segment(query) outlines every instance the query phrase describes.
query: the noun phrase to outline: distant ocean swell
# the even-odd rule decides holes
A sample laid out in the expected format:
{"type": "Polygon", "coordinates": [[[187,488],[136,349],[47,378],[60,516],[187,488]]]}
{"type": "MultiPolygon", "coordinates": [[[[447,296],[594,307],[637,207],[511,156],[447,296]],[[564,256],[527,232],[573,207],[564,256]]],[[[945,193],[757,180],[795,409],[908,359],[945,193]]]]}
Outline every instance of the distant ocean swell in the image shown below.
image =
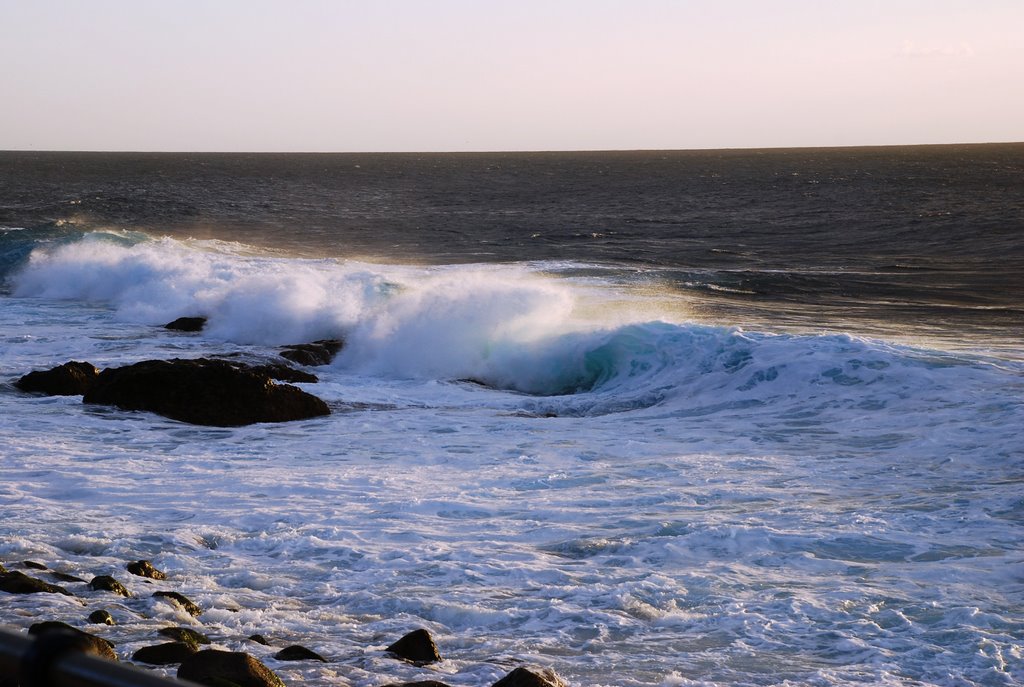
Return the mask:
{"type": "Polygon", "coordinates": [[[1024,426],[1024,365],[1018,362],[921,349],[843,335],[771,334],[676,320],[630,318],[629,293],[621,288],[620,274],[603,284],[557,275],[564,265],[532,264],[417,267],[271,255],[237,243],[152,238],[142,233],[99,231],[33,237],[30,231],[7,231],[3,238],[7,287],[15,298],[61,299],[110,305],[124,322],[158,325],[188,314],[210,318],[204,336],[214,343],[262,347],[340,336],[348,343],[334,366],[339,373],[388,378],[473,383],[522,395],[514,403],[523,413],[582,416],[627,412],[687,418],[744,420],[767,440],[785,442],[828,437],[839,450],[867,450],[934,443],[941,435],[945,448],[981,449],[976,432],[986,433],[985,451],[1012,452],[1014,428],[1024,426]]]}

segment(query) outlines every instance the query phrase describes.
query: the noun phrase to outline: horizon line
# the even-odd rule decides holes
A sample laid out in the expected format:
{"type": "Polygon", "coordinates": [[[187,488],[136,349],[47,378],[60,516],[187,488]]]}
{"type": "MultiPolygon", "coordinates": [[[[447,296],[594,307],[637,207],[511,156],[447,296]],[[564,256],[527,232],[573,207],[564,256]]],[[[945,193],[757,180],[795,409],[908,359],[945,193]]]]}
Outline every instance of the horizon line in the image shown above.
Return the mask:
{"type": "Polygon", "coordinates": [[[90,149],[82,148],[56,149],[10,148],[0,149],[0,153],[42,153],[51,154],[72,153],[95,154],[144,154],[199,155],[247,154],[258,155],[379,155],[394,154],[399,155],[520,154],[597,153],[646,153],[731,151],[736,152],[751,151],[819,150],[945,147],[1007,145],[1024,145],[1024,140],[995,141],[939,143],[813,145],[803,146],[752,146],[689,148],[595,148],[565,149],[490,149],[468,150],[245,150],[238,149],[230,150],[128,149],[90,149]]]}

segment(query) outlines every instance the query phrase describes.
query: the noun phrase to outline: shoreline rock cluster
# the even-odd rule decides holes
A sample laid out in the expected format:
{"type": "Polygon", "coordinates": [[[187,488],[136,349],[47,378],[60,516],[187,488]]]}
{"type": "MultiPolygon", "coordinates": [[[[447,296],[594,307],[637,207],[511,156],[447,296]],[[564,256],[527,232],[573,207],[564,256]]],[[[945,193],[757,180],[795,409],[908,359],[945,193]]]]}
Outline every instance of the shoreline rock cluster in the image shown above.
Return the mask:
{"type": "MultiPolygon", "coordinates": [[[[178,678],[213,687],[286,687],[282,679],[253,654],[241,651],[229,651],[213,648],[211,639],[196,629],[169,625],[159,629],[156,634],[165,641],[147,645],[133,652],[126,660],[137,666],[178,666],[176,673],[178,678]]],[[[89,601],[60,586],[18,570],[9,570],[0,563],[0,594],[61,594],[79,599],[83,604],[84,623],[112,626],[117,623],[107,609],[97,608],[88,613],[89,601]]],[[[420,628],[408,632],[383,650],[393,659],[422,667],[443,660],[433,638],[427,630],[420,628]]],[[[28,629],[28,635],[39,636],[55,632],[71,634],[85,652],[116,663],[120,660],[114,642],[62,621],[44,620],[32,624],[28,629]]],[[[50,570],[46,565],[33,561],[22,561],[23,568],[48,575],[59,581],[86,585],[89,590],[130,598],[134,596],[112,575],[96,575],[88,582],[82,578],[50,570]]],[[[490,687],[565,687],[565,683],[551,671],[517,667],[490,687]]],[[[329,663],[328,659],[302,645],[288,645],[271,654],[277,661],[315,661],[329,663]]],[[[198,620],[205,610],[177,591],[161,589],[152,593],[152,597],[174,604],[198,620]]],[[[127,572],[151,582],[167,582],[169,577],[145,559],[125,564],[127,572]]],[[[381,687],[450,687],[445,683],[433,680],[409,682],[387,682],[381,687]]],[[[269,642],[260,634],[246,638],[255,644],[269,647],[269,642]]],[[[16,680],[0,679],[0,687],[19,687],[16,680]]]]}
{"type": "MultiPolygon", "coordinates": [[[[51,395],[82,395],[84,403],[111,405],[124,410],[144,410],[191,424],[224,427],[241,426],[264,422],[285,422],[329,415],[331,410],[323,400],[291,384],[318,382],[316,375],[288,364],[268,361],[256,365],[225,358],[175,359],[166,360],[146,360],[124,366],[100,370],[88,362],[70,361],[49,370],[28,372],[14,383],[21,391],[51,395]]],[[[329,364],[344,345],[342,340],[332,339],[285,346],[278,352],[282,359],[307,367],[329,364]]],[[[205,323],[204,318],[180,318],[165,326],[173,330],[190,332],[200,331],[205,323]]]]}

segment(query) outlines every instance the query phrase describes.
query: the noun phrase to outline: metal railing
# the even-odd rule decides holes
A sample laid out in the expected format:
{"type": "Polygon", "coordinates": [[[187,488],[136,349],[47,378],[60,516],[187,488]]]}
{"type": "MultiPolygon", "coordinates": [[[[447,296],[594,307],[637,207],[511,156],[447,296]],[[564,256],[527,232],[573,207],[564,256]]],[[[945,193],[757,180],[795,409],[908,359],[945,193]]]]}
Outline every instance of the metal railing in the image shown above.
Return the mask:
{"type": "Polygon", "coordinates": [[[0,628],[0,683],[7,684],[6,679],[23,687],[199,687],[194,683],[160,676],[129,665],[121,664],[84,653],[80,639],[70,632],[55,631],[32,636],[19,633],[10,628],[0,628]]]}

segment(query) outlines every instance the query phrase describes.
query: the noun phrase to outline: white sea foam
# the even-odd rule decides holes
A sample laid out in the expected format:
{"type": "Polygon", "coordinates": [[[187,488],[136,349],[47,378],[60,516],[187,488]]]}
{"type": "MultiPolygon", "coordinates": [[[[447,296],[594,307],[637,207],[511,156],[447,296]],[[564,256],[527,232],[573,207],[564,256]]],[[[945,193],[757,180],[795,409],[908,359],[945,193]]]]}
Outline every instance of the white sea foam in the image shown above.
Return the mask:
{"type": "MultiPolygon", "coordinates": [[[[290,684],[375,686],[390,681],[437,679],[456,686],[490,684],[520,662],[551,668],[577,685],[802,684],[1019,684],[1024,670],[1020,479],[1024,466],[1017,427],[1024,426],[1024,370],[1018,362],[904,347],[845,335],[768,334],[648,316],[622,317],[633,294],[595,279],[554,278],[537,265],[426,268],[290,259],[219,244],[96,236],[36,253],[0,307],[0,350],[5,384],[30,369],[83,358],[102,366],[147,358],[243,351],[272,356],[275,344],[341,335],[349,346],[310,389],[340,409],[329,418],[234,429],[195,428],[151,415],[82,405],[77,398],[41,398],[1,387],[0,563],[36,559],[83,578],[112,572],[136,594],[124,600],[69,584],[92,606],[111,609],[119,625],[89,628],[111,638],[127,657],[165,624],[192,624],[212,634],[217,647],[255,652],[290,684]],[[197,620],[150,596],[153,585],[124,573],[123,563],[145,557],[168,572],[175,587],[209,610],[197,620]],[[386,657],[382,648],[414,626],[431,629],[446,660],[421,669],[386,657]],[[313,665],[274,661],[272,651],[291,643],[303,643],[332,661],[313,665]],[[173,333],[151,326],[194,313],[211,318],[202,335],[173,333]],[[266,652],[244,639],[258,631],[277,645],[266,652]],[[616,314],[600,317],[602,299],[615,304],[616,314]]],[[[5,597],[6,621],[22,627],[40,619],[82,620],[82,606],[74,599],[5,597]]]]}

